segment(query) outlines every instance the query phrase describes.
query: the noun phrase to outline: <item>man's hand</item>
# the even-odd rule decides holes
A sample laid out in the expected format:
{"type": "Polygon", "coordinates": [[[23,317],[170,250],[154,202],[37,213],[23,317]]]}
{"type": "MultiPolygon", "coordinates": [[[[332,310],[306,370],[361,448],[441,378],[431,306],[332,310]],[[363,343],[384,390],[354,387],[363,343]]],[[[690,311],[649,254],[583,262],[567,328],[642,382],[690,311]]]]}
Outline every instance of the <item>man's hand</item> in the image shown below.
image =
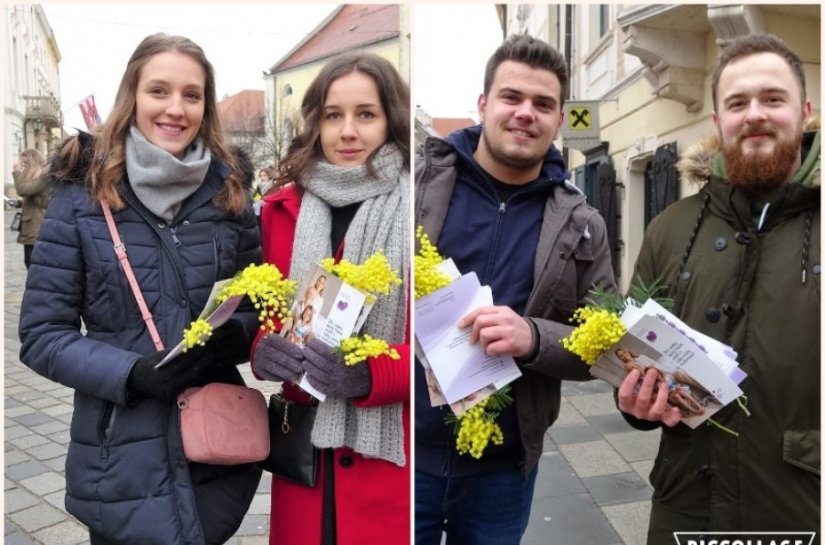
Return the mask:
{"type": "Polygon", "coordinates": [[[480,340],[483,348],[488,355],[500,355],[505,354],[521,358],[529,353],[533,345],[533,330],[529,323],[510,308],[505,306],[489,306],[476,309],[461,319],[458,325],[461,329],[472,325],[470,342],[474,343],[480,340]]]}
{"type": "Polygon", "coordinates": [[[640,372],[634,368],[627,376],[618,390],[618,405],[620,410],[639,419],[662,422],[669,427],[675,426],[681,419],[680,409],[667,404],[668,392],[667,386],[663,383],[657,384],[658,373],[653,369],[649,368],[639,386],[641,376],[640,372]]]}

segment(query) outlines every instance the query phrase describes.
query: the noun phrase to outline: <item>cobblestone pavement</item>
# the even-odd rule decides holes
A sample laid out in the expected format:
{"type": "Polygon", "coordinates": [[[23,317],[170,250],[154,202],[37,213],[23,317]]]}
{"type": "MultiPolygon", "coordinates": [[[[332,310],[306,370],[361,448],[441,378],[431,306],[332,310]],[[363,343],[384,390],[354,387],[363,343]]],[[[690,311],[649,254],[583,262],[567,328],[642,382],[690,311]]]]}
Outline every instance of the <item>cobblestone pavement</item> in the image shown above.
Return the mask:
{"type": "MultiPolygon", "coordinates": [[[[659,432],[638,432],[629,427],[615,409],[610,386],[600,381],[585,383],[564,383],[560,418],[547,433],[535,491],[530,523],[523,541],[523,545],[643,545],[645,541],[651,491],[647,478],[657,449],[659,432]]],[[[72,545],[89,543],[86,528],[67,513],[64,507],[65,481],[64,467],[73,399],[72,390],[39,376],[20,363],[17,327],[25,277],[22,247],[15,243],[15,234],[7,230],[12,212],[5,211],[5,349],[4,369],[5,385],[5,480],[4,484],[5,528],[4,544],[9,545],[72,545]]],[[[270,477],[265,473],[250,510],[230,545],[262,545],[267,543],[270,477]]],[[[252,379],[247,365],[244,371],[248,383],[269,392],[274,386],[252,379]]]]}

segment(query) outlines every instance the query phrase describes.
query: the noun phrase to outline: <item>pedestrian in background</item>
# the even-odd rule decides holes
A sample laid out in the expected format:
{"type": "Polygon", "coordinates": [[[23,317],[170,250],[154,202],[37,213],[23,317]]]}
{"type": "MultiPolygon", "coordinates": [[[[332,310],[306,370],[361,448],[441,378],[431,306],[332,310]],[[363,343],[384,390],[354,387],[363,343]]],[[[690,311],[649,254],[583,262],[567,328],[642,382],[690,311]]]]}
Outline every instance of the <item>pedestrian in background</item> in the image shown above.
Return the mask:
{"type": "MultiPolygon", "coordinates": [[[[338,351],[313,338],[303,351],[276,333],[261,337],[255,349],[252,366],[257,376],[284,382],[283,396],[298,403],[309,403],[312,399],[294,384],[304,372],[310,384],[329,397],[319,405],[312,433],[314,445],[323,448],[317,481],[312,489],[273,475],[270,538],[271,545],[313,545],[408,544],[410,516],[409,428],[410,364],[409,356],[408,285],[410,243],[409,184],[410,117],[409,90],[393,66],[377,55],[347,55],[327,63],[310,86],[301,105],[305,131],[294,140],[279,172],[279,187],[265,199],[263,214],[264,259],[300,282],[312,264],[329,256],[360,264],[377,251],[382,251],[404,282],[389,295],[379,297],[366,320],[363,333],[385,340],[400,353],[400,361],[381,355],[348,367],[338,351]]],[[[324,290],[320,278],[315,287],[324,290]]]]}
{"type": "Polygon", "coordinates": [[[20,163],[13,166],[13,179],[16,192],[22,198],[21,215],[21,220],[17,242],[24,246],[24,262],[27,270],[31,262],[31,254],[48,206],[53,187],[48,178],[42,175],[45,162],[43,155],[36,149],[30,148],[23,151],[20,156],[20,163]]]}
{"type": "Polygon", "coordinates": [[[618,391],[618,405],[629,422],[639,429],[661,428],[660,447],[649,478],[653,489],[648,545],[671,542],[674,530],[711,534],[715,531],[752,531],[766,534],[781,531],[816,532],[812,543],[820,543],[820,338],[820,149],[820,131],[804,129],[813,119],[811,101],[807,98],[803,62],[783,41],[772,35],[756,34],[740,37],[725,46],[711,80],[715,134],[689,149],[678,165],[684,178],[702,186],[699,192],[671,205],[648,224],[631,283],[664,281],[674,302],[674,313],[692,328],[734,347],[746,377],[740,385],[747,401],[748,415],[734,402],[713,414],[716,425],[690,429],[680,422],[680,410],[668,402],[665,388],[654,392],[655,372],[647,371],[637,395],[633,392],[641,373],[632,370],[618,391]]]}
{"type": "Polygon", "coordinates": [[[269,166],[262,168],[259,173],[259,183],[257,187],[263,197],[265,196],[271,191],[275,185],[275,181],[277,176],[277,168],[273,165],[269,165],[269,166]]]}
{"type": "Polygon", "coordinates": [[[101,204],[108,202],[137,281],[165,346],[174,346],[181,340],[183,331],[203,309],[214,283],[260,260],[260,241],[250,200],[253,169],[226,147],[218,115],[214,72],[202,49],[188,38],[158,34],[145,37],[129,59],[110,116],[90,134],[82,133],[65,141],[48,169],[56,188],[32,256],[20,317],[21,361],[40,374],[75,389],[70,443],[66,460],[66,509],[89,528],[91,545],[212,545],[226,542],[238,529],[256,491],[262,471],[253,464],[225,466],[188,463],[183,452],[176,395],[187,388],[213,382],[244,383],[235,365],[247,361],[251,341],[258,328],[256,311],[239,312],[202,347],[194,347],[159,370],[154,366],[169,352],[156,350],[117,257],[101,204]]]}

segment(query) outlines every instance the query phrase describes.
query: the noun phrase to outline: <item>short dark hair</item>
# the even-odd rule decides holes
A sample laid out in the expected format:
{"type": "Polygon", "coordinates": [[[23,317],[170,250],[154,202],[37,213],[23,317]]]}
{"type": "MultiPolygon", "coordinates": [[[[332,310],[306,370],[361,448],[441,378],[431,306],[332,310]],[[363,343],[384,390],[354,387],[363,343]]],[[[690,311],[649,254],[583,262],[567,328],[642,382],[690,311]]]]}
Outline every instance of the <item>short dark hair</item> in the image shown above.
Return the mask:
{"type": "Polygon", "coordinates": [[[522,63],[536,69],[548,70],[557,76],[561,86],[560,107],[563,106],[566,97],[568,84],[568,72],[564,57],[559,52],[543,41],[525,34],[511,36],[500,45],[487,62],[484,80],[484,96],[489,93],[498,68],[504,61],[512,61],[522,63]]]}
{"type": "Polygon", "coordinates": [[[719,61],[712,78],[712,96],[714,111],[717,112],[717,93],[719,81],[722,73],[729,64],[742,58],[759,53],[773,53],[782,58],[789,66],[800,87],[800,93],[803,103],[806,98],[805,77],[800,58],[791,50],[783,40],[772,34],[757,33],[743,36],[736,38],[722,50],[719,61]]]}

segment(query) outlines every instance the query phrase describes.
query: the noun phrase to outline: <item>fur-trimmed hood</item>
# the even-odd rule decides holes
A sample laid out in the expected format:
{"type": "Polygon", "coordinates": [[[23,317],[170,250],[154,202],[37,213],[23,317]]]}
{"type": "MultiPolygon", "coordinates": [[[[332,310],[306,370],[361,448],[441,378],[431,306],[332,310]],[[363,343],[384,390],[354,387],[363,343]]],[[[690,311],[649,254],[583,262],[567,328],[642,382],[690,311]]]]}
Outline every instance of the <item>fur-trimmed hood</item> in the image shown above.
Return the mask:
{"type": "MultiPolygon", "coordinates": [[[[688,147],[682,155],[676,166],[682,178],[692,183],[703,185],[712,174],[713,159],[721,150],[721,141],[717,130],[704,136],[696,143],[688,147]]],[[[807,120],[803,128],[805,132],[820,130],[820,120],[818,116],[812,114],[807,120]]],[[[818,166],[814,174],[815,178],[814,186],[820,185],[820,171],[818,166]]]]}
{"type": "MultiPolygon", "coordinates": [[[[77,135],[67,138],[52,156],[49,161],[45,175],[51,177],[53,182],[59,179],[64,182],[84,184],[93,159],[94,152],[95,136],[87,132],[79,131],[77,135]],[[71,160],[61,152],[66,146],[73,145],[74,138],[79,145],[77,159],[68,174],[62,177],[58,175],[71,160]]],[[[230,146],[229,151],[234,155],[236,163],[242,175],[242,184],[244,189],[251,192],[255,176],[254,166],[247,152],[238,146],[230,146]]],[[[219,160],[213,156],[213,161],[219,160]]]]}

